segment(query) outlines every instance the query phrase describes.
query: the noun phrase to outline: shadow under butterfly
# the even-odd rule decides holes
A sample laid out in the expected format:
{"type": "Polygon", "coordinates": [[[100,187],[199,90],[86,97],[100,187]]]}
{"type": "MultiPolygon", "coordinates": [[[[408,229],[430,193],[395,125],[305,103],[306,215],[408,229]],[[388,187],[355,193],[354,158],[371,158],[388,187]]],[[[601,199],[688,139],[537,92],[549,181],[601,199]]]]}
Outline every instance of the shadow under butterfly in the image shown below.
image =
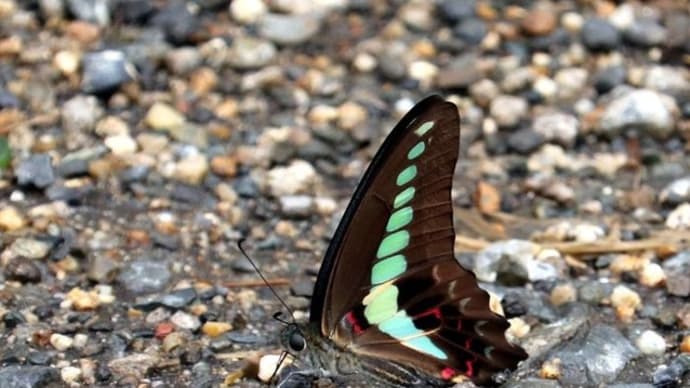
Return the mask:
{"type": "Polygon", "coordinates": [[[507,341],[504,334],[510,323],[489,309],[489,295],[479,287],[473,273],[461,267],[455,258],[451,187],[459,149],[459,117],[457,107],[438,96],[431,96],[421,101],[406,114],[384,141],[358,186],[329,245],[315,285],[308,324],[288,323],[281,333],[282,346],[296,361],[279,376],[278,387],[308,386],[310,381],[324,376],[339,386],[420,387],[446,386],[468,380],[481,385],[495,385],[492,375],[515,367],[528,356],[523,349],[507,341]]]}

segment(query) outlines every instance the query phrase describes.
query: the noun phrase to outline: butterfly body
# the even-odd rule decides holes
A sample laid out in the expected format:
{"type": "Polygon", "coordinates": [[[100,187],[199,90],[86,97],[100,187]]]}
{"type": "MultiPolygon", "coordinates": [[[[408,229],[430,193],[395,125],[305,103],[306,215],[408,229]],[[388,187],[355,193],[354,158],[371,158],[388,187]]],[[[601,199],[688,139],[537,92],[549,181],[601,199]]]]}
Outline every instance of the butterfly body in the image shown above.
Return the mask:
{"type": "Polygon", "coordinates": [[[284,374],[279,388],[288,387],[298,381],[324,379],[339,387],[359,387],[363,386],[381,388],[406,387],[446,387],[448,383],[419,372],[413,368],[357,354],[340,347],[333,342],[321,336],[319,328],[313,325],[292,325],[285,329],[283,333],[285,349],[290,349],[290,336],[297,335],[302,337],[309,351],[304,353],[300,358],[299,370],[291,370],[284,374]]]}
{"type": "Polygon", "coordinates": [[[433,95],[418,103],[397,125],[382,144],[359,184],[330,243],[315,285],[308,327],[290,325],[283,336],[283,342],[306,368],[323,375],[361,378],[386,386],[444,386],[467,378],[479,383],[490,383],[494,372],[515,368],[518,362],[526,358],[526,352],[506,340],[507,320],[489,310],[489,295],[478,286],[475,275],[458,264],[453,251],[455,238],[451,189],[459,148],[459,118],[457,106],[433,95]]]}

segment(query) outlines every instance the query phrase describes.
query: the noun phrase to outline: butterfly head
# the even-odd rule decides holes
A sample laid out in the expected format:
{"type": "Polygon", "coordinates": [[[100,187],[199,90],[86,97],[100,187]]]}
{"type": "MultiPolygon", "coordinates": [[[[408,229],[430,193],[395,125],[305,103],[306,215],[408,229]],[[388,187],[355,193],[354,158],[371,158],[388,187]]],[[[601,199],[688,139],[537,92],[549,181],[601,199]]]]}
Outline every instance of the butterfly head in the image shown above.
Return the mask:
{"type": "Polygon", "coordinates": [[[306,338],[304,334],[298,325],[294,323],[290,323],[282,330],[280,338],[281,344],[288,352],[294,355],[298,354],[304,351],[307,347],[307,342],[306,338]]]}

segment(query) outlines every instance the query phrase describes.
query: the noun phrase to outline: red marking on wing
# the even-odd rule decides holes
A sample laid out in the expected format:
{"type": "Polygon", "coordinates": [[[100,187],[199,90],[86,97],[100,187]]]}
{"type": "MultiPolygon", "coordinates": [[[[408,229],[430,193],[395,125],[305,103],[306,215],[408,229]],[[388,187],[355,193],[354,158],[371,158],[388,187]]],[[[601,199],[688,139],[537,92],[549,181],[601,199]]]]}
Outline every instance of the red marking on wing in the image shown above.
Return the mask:
{"type": "Polygon", "coordinates": [[[445,367],[441,372],[441,378],[445,380],[450,380],[458,374],[458,372],[452,368],[448,367],[445,367]]]}
{"type": "Polygon", "coordinates": [[[346,319],[351,326],[355,335],[360,335],[363,331],[363,329],[352,311],[349,311],[345,316],[346,319]]]}
{"type": "Polygon", "coordinates": [[[467,369],[464,374],[468,377],[472,378],[474,374],[474,370],[473,361],[471,360],[467,360],[465,363],[467,369]]]}
{"type": "Polygon", "coordinates": [[[441,312],[438,306],[434,308],[430,309],[416,316],[415,318],[420,318],[432,315],[438,319],[440,320],[441,318],[441,312]]]}

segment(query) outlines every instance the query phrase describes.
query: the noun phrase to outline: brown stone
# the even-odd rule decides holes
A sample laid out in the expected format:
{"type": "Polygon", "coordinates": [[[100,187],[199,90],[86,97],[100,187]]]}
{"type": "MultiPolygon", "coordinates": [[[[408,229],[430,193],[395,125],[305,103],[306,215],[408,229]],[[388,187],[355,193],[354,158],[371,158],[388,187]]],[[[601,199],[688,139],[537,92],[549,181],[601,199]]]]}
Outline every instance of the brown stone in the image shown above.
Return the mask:
{"type": "Polygon", "coordinates": [[[72,21],[67,27],[66,31],[69,36],[84,44],[89,44],[95,42],[100,39],[100,30],[98,26],[84,21],[72,21]]]}
{"type": "Polygon", "coordinates": [[[535,36],[547,35],[553,31],[557,24],[557,20],[556,16],[553,12],[541,9],[537,9],[529,12],[522,21],[521,26],[526,33],[535,36]]]}

